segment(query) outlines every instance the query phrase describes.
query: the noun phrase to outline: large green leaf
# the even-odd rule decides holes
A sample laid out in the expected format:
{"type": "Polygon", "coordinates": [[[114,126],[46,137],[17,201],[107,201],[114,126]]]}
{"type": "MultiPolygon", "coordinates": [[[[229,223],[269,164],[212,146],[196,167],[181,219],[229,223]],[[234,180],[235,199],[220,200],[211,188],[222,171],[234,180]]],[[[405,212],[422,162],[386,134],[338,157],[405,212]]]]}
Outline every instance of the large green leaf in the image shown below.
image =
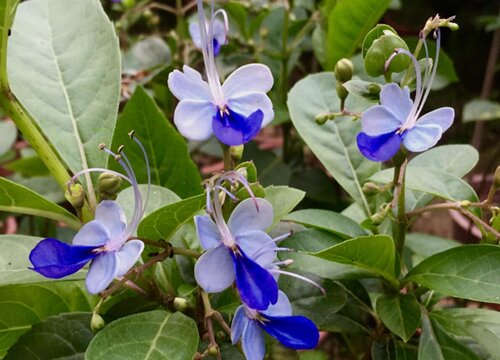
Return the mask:
{"type": "MultiPolygon", "coordinates": [[[[336,84],[333,73],[321,73],[308,76],[293,87],[288,96],[288,105],[292,122],[302,138],[335,179],[357,203],[361,204],[367,216],[371,214],[368,202],[362,190],[363,183],[372,175],[380,169],[380,163],[370,161],[363,157],[357,148],[356,137],[361,130],[360,121],[354,121],[350,118],[340,117],[321,126],[315,123],[316,115],[333,112],[338,112],[340,104],[335,90],[336,84]]],[[[371,105],[369,102],[353,97],[347,97],[346,108],[352,111],[363,111],[371,105]]]]}
{"type": "MultiPolygon", "coordinates": [[[[106,16],[99,0],[30,0],[19,5],[8,45],[8,68],[10,84],[15,95],[31,114],[62,158],[73,172],[92,167],[105,167],[108,157],[97,149],[100,143],[110,143],[118,109],[121,75],[119,45],[113,26],[106,16]]],[[[91,178],[86,176],[87,181],[91,178]]]]}
{"type": "Polygon", "coordinates": [[[15,343],[17,339],[31,328],[31,326],[44,320],[50,316],[57,315],[62,313],[78,311],[91,311],[97,301],[97,297],[92,297],[88,295],[82,283],[75,281],[65,281],[42,284],[16,285],[0,287],[0,357],[4,356],[6,351],[15,343]]]}
{"type": "Polygon", "coordinates": [[[327,69],[332,70],[339,59],[346,57],[351,57],[362,42],[365,36],[369,31],[377,22],[390,4],[391,0],[340,0],[329,15],[326,46],[326,53],[327,69]]]}
{"type": "Polygon", "coordinates": [[[85,351],[87,347],[94,335],[90,327],[91,313],[69,313],[57,316],[53,316],[48,318],[42,322],[33,326],[28,332],[21,337],[13,347],[9,349],[8,353],[4,360],[33,359],[36,353],[36,359],[62,359],[83,360],[85,351]]]}
{"type": "Polygon", "coordinates": [[[273,227],[297,206],[304,197],[305,193],[304,191],[286,186],[271,186],[265,188],[265,199],[269,201],[273,206],[274,213],[274,217],[273,224],[270,226],[273,227]]]}
{"type": "Polygon", "coordinates": [[[486,309],[460,308],[435,311],[431,313],[431,318],[436,321],[447,331],[455,334],[459,336],[464,336],[471,337],[486,349],[495,360],[500,359],[500,312],[486,309]]]}
{"type": "Polygon", "coordinates": [[[462,118],[463,122],[482,121],[487,121],[496,120],[500,119],[500,103],[484,99],[473,99],[465,104],[462,118]]]}
{"type": "Polygon", "coordinates": [[[394,333],[406,342],[411,338],[420,324],[421,316],[420,307],[415,297],[411,294],[400,294],[398,293],[394,295],[384,295],[377,298],[376,306],[376,310],[382,322],[394,333]]]}
{"type": "Polygon", "coordinates": [[[44,217],[58,221],[61,221],[76,229],[80,228],[81,224],[75,216],[68,211],[31,190],[25,187],[2,177],[0,177],[0,211],[19,213],[44,217]]]}
{"type": "Polygon", "coordinates": [[[15,141],[17,137],[17,129],[13,122],[0,121],[0,156],[4,155],[8,151],[10,150],[15,141]]]}
{"type": "Polygon", "coordinates": [[[285,217],[285,220],[294,222],[305,225],[305,226],[315,228],[333,233],[345,239],[367,235],[366,231],[361,228],[356,222],[341,214],[329,210],[313,209],[307,209],[303,210],[299,210],[292,213],[285,217]]]}
{"type": "MultiPolygon", "coordinates": [[[[125,152],[132,165],[139,183],[147,183],[146,165],[142,151],[128,136],[129,131],[134,130],[137,137],[143,144],[148,155],[151,172],[151,180],[153,184],[159,185],[169,188],[182,198],[193,196],[202,193],[201,178],[196,166],[191,159],[185,141],[182,137],[167,120],[154,101],[142,87],[138,87],[119,118],[114,134],[112,144],[113,149],[125,144],[125,152]]],[[[113,169],[120,171],[121,167],[110,157],[109,167],[113,169]]]]}
{"type": "Polygon", "coordinates": [[[203,209],[206,203],[206,199],[205,195],[198,195],[163,207],[155,211],[145,218],[144,218],[140,224],[137,232],[140,237],[156,240],[162,239],[168,241],[177,231],[184,224],[191,220],[196,213],[203,209]]]}
{"type": "Polygon", "coordinates": [[[101,359],[110,360],[132,359],[157,360],[183,360],[192,359],[197,350],[199,336],[196,324],[192,319],[179,312],[172,314],[165,311],[158,310],[129,316],[114,321],[97,334],[91,342],[85,354],[85,360],[97,360],[101,359]]]}
{"type": "Polygon", "coordinates": [[[432,256],[418,264],[406,277],[407,281],[413,281],[446,295],[467,299],[487,302],[500,303],[500,268],[498,265],[500,261],[500,247],[491,245],[467,245],[450,249],[432,256]]]}
{"type": "Polygon", "coordinates": [[[395,253],[394,242],[389,236],[381,235],[375,235],[373,236],[365,236],[347,240],[339,244],[319,252],[313,253],[311,255],[334,262],[351,265],[367,271],[374,276],[382,277],[396,287],[398,283],[394,276],[395,270],[395,253]]]}
{"type": "Polygon", "coordinates": [[[428,257],[433,255],[455,247],[462,246],[459,242],[450,239],[444,238],[422,233],[407,233],[406,239],[405,246],[412,252],[414,265],[428,257]]]}
{"type": "Polygon", "coordinates": [[[437,323],[433,321],[425,314],[422,319],[422,332],[419,343],[418,358],[420,360],[479,360],[479,357],[475,354],[467,347],[457,341],[446,333],[442,327],[437,323]]]}

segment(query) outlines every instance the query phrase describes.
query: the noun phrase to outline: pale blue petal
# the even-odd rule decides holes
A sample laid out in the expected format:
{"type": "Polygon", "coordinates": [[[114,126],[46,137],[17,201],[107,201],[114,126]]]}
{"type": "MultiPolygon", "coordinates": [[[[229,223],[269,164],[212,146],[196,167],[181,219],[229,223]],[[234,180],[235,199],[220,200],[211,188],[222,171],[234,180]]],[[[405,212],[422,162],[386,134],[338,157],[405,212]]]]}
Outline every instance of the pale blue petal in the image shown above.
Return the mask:
{"type": "Polygon", "coordinates": [[[73,240],[73,245],[90,246],[100,246],[106,244],[110,239],[110,233],[109,229],[100,222],[96,220],[92,220],[83,226],[78,232],[75,236],[73,240]]]}
{"type": "Polygon", "coordinates": [[[221,241],[221,236],[216,224],[214,222],[210,217],[205,215],[200,217],[199,215],[194,217],[198,238],[203,249],[206,250],[219,245],[221,241]]]}
{"type": "Polygon", "coordinates": [[[244,200],[237,205],[230,216],[227,225],[232,234],[236,237],[250,231],[256,230],[265,231],[273,222],[273,210],[272,206],[268,201],[261,198],[255,198],[255,201],[251,198],[244,200]]]}
{"type": "Polygon", "coordinates": [[[432,111],[424,115],[417,120],[416,125],[437,125],[441,127],[443,133],[453,124],[454,118],[454,109],[450,107],[443,107],[432,111]]]}
{"type": "Polygon", "coordinates": [[[228,106],[231,110],[236,112],[247,117],[254,112],[258,110],[262,111],[264,116],[263,118],[261,128],[268,124],[273,120],[274,116],[273,106],[271,101],[265,93],[261,92],[251,92],[232,97],[227,99],[228,106]]]}
{"type": "Polygon", "coordinates": [[[269,316],[291,316],[292,314],[292,308],[290,302],[288,298],[284,292],[280,290],[278,293],[278,300],[276,304],[270,304],[267,310],[261,311],[261,313],[262,313],[269,316]]]}
{"type": "Polygon", "coordinates": [[[208,83],[203,80],[200,73],[184,64],[183,71],[175,70],[171,72],[168,77],[168,86],[173,95],[180,100],[189,100],[212,101],[213,99],[208,83]]]}
{"type": "Polygon", "coordinates": [[[202,49],[202,42],[200,34],[200,30],[198,21],[194,21],[189,24],[189,32],[194,44],[198,49],[202,49]]]}
{"type": "Polygon", "coordinates": [[[253,230],[240,235],[235,236],[236,242],[246,255],[262,267],[267,268],[273,263],[276,258],[276,245],[268,234],[259,230],[253,230]]]}
{"type": "Polygon", "coordinates": [[[244,305],[240,305],[237,309],[234,315],[234,317],[231,326],[231,340],[233,345],[234,345],[238,342],[241,337],[245,327],[246,327],[249,321],[250,320],[246,317],[244,305]]]}
{"type": "Polygon", "coordinates": [[[376,136],[392,132],[398,129],[404,124],[405,118],[401,119],[387,107],[380,105],[376,105],[371,107],[363,113],[361,119],[363,132],[370,136],[376,136]]]}
{"type": "Polygon", "coordinates": [[[271,72],[268,67],[262,64],[249,64],[238,68],[225,80],[222,86],[223,93],[226,99],[227,99],[251,92],[256,92],[267,93],[272,88],[274,80],[271,72]]]}
{"type": "Polygon", "coordinates": [[[101,223],[109,229],[111,239],[117,238],[125,229],[127,225],[125,215],[120,205],[114,201],[109,200],[105,200],[97,205],[95,213],[95,219],[101,223]]]}
{"type": "Polygon", "coordinates": [[[197,261],[195,265],[195,278],[198,284],[208,293],[220,292],[231,286],[235,279],[235,272],[233,262],[228,250],[223,244],[206,251],[197,261]]]}
{"type": "Polygon", "coordinates": [[[403,121],[407,119],[413,105],[413,102],[410,97],[410,94],[408,86],[401,90],[400,86],[394,83],[384,85],[382,89],[380,95],[380,101],[382,105],[388,108],[395,114],[397,118],[403,121]]]}
{"type": "Polygon", "coordinates": [[[438,125],[421,125],[417,123],[413,128],[408,130],[403,140],[403,144],[408,151],[417,152],[421,152],[426,150],[434,146],[438,142],[442,135],[442,128],[438,125]]]}
{"type": "Polygon", "coordinates": [[[221,20],[217,19],[213,21],[213,38],[221,45],[222,45],[226,43],[226,32],[224,23],[221,20]]]}
{"type": "Polygon", "coordinates": [[[144,243],[139,240],[131,240],[124,244],[122,248],[116,252],[118,259],[118,271],[117,276],[122,276],[128,272],[139,259],[144,248],[144,243]]]}
{"type": "Polygon", "coordinates": [[[265,338],[263,332],[256,322],[251,320],[247,325],[243,331],[242,338],[242,343],[243,351],[247,360],[262,360],[265,355],[265,338]]]}
{"type": "Polygon", "coordinates": [[[91,263],[86,279],[86,287],[89,293],[93,294],[97,294],[101,292],[106,289],[117,275],[118,271],[118,261],[117,256],[115,252],[111,252],[107,253],[103,253],[95,258],[91,263]]]}
{"type": "Polygon", "coordinates": [[[177,106],[174,113],[174,122],[181,134],[188,139],[202,141],[208,139],[213,134],[212,127],[212,119],[216,112],[216,108],[214,104],[206,101],[190,100],[182,100],[177,106]]]}

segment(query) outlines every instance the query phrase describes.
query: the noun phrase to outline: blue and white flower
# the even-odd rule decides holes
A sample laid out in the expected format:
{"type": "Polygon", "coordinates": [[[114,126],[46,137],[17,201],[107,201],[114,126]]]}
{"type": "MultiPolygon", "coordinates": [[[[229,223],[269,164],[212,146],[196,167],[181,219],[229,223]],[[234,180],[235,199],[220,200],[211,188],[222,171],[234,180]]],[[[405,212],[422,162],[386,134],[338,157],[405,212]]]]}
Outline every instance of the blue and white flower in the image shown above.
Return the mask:
{"type": "MultiPolygon", "coordinates": [[[[46,277],[57,279],[73,274],[90,262],[90,266],[86,278],[86,286],[89,293],[96,294],[106,289],[115,278],[124,276],[138,260],[144,248],[144,242],[137,240],[129,240],[135,233],[138,225],[143,216],[147,198],[144,203],[134,174],[128,165],[129,163],[124,154],[116,155],[103,146],[103,149],[117,159],[126,171],[127,176],[110,170],[97,168],[85,170],[77,174],[72,178],[71,183],[80,175],[90,172],[104,172],[111,173],[128,181],[134,189],[135,203],[134,211],[131,221],[127,224],[123,210],[117,202],[109,200],[102,201],[96,208],[94,219],[83,226],[73,239],[72,244],[68,244],[53,238],[43,239],[31,252],[29,258],[33,266],[33,270],[46,277]],[[126,162],[121,159],[122,155],[126,162]]],[[[141,148],[146,156],[144,149],[138,140],[134,138],[141,148]]]]}
{"type": "MultiPolygon", "coordinates": [[[[212,44],[215,57],[220,53],[221,46],[225,44],[227,39],[228,25],[227,18],[224,18],[224,22],[217,18],[213,20],[213,27],[212,44]]],[[[189,25],[189,32],[194,44],[198,49],[203,50],[203,43],[201,38],[200,27],[198,21],[192,21],[189,25]]],[[[209,35],[210,28],[210,24],[206,22],[206,31],[209,35]]]]}
{"type": "Polygon", "coordinates": [[[317,346],[319,339],[319,334],[318,330],[312,321],[303,316],[292,316],[292,310],[291,305],[286,295],[281,291],[279,291],[277,303],[269,306],[266,310],[260,311],[251,308],[246,305],[242,305],[236,310],[231,329],[231,340],[234,345],[241,339],[243,351],[247,360],[262,360],[265,355],[265,340],[264,331],[275,338],[287,347],[294,349],[311,349],[317,346]]]}
{"type": "MultiPolygon", "coordinates": [[[[414,55],[403,49],[397,49],[387,62],[386,67],[397,54],[405,54],[411,58],[414,65],[416,77],[416,93],[414,101],[411,100],[408,86],[402,89],[395,83],[386,84],[380,94],[380,105],[375,105],[364,112],[361,117],[362,131],[357,138],[357,142],[359,149],[365,157],[373,161],[383,161],[391,159],[399,150],[402,144],[407,150],[414,152],[422,152],[434,146],[440,139],[443,133],[452,125],[454,118],[454,109],[450,107],[443,107],[432,111],[420,117],[420,115],[434,80],[438,64],[440,44],[440,31],[436,29],[436,56],[430,73],[427,71],[422,85],[420,65],[414,55]]],[[[427,64],[432,61],[427,57],[427,64]]]]}
{"type": "MultiPolygon", "coordinates": [[[[222,85],[215,65],[214,52],[213,36],[214,19],[219,13],[225,14],[223,10],[219,10],[211,15],[208,34],[205,26],[199,26],[203,52],[207,81],[203,80],[201,74],[187,65],[183,66],[183,71],[175,70],[169,74],[168,83],[169,88],[175,97],[180,100],[174,112],[174,121],[180,133],[188,139],[201,141],[208,139],[213,133],[221,143],[231,146],[241,145],[249,141],[266,125],[273,119],[274,115],[272,103],[266,93],[273,87],[273,77],[268,67],[261,64],[249,64],[236,69],[225,81],[222,85]]],[[[199,24],[207,24],[203,10],[202,1],[198,0],[198,6],[199,24]]]]}

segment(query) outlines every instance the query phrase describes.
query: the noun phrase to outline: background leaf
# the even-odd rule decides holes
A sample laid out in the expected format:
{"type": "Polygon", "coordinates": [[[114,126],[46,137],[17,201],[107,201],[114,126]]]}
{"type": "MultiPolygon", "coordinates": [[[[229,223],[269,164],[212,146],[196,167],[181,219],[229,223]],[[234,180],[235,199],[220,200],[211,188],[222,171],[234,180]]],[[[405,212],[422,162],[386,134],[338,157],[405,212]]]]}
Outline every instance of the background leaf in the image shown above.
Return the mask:
{"type": "Polygon", "coordinates": [[[270,186],[265,189],[265,199],[269,201],[273,205],[274,215],[274,220],[271,228],[273,227],[297,206],[304,197],[306,192],[293,188],[285,186],[270,186]]]}
{"type": "Polygon", "coordinates": [[[500,261],[500,247],[491,245],[467,245],[456,247],[434,255],[421,262],[407,275],[406,280],[415,282],[446,295],[467,299],[487,302],[500,303],[500,268],[498,265],[500,261]]]}
{"type": "Polygon", "coordinates": [[[5,154],[9,150],[10,150],[14,143],[17,138],[17,129],[14,123],[5,121],[0,121],[0,156],[5,154]]]}
{"type": "MultiPolygon", "coordinates": [[[[289,93],[287,104],[289,108],[291,120],[300,135],[318,158],[334,178],[356,202],[362,206],[367,216],[371,214],[367,200],[362,190],[363,183],[372,175],[380,169],[380,164],[366,159],[358,150],[355,138],[361,130],[360,122],[347,118],[340,117],[321,126],[315,122],[316,115],[339,111],[339,101],[335,89],[336,83],[333,73],[321,73],[308,76],[297,83],[289,93]]],[[[372,104],[355,97],[347,97],[346,108],[352,111],[363,111],[372,104]]]]}
{"type": "Polygon", "coordinates": [[[411,294],[400,294],[398,293],[394,295],[384,295],[377,298],[376,305],[376,310],[382,322],[394,333],[406,342],[411,338],[420,324],[421,316],[420,306],[415,297],[411,294]]]}
{"type": "MultiPolygon", "coordinates": [[[[128,133],[133,130],[146,149],[150,163],[152,184],[160,185],[173,191],[182,198],[193,196],[202,193],[201,178],[197,168],[191,159],[185,141],[182,137],[167,120],[154,101],[142,87],[138,87],[120,116],[114,134],[112,144],[113,150],[125,143],[125,152],[132,165],[139,183],[147,183],[146,165],[143,154],[140,148],[129,138],[128,133]]],[[[109,168],[123,172],[118,163],[110,158],[109,168]]]]}
{"type": "Polygon", "coordinates": [[[463,110],[462,118],[463,122],[481,121],[485,121],[496,120],[500,119],[500,103],[489,100],[481,99],[475,99],[466,103],[463,110]]]}
{"type": "Polygon", "coordinates": [[[136,359],[161,360],[159,359],[180,360],[192,359],[197,349],[199,336],[196,324],[192,319],[179,312],[172,314],[165,311],[157,310],[133,315],[122,318],[111,323],[98,333],[91,342],[85,355],[86,360],[97,360],[102,359],[109,360],[129,358],[136,359]]]}

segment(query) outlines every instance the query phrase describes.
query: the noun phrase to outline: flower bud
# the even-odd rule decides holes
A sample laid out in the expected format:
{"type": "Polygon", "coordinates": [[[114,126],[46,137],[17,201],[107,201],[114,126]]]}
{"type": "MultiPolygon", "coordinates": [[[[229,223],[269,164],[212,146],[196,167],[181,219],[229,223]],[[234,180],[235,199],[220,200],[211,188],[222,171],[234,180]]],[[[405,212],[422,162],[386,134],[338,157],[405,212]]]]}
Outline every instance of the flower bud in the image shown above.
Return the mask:
{"type": "Polygon", "coordinates": [[[66,200],[76,209],[80,209],[83,207],[85,199],[85,192],[82,185],[78,183],[72,183],[74,184],[70,184],[68,189],[66,190],[65,195],[66,200]]]}
{"type": "Polygon", "coordinates": [[[116,199],[117,193],[120,191],[122,183],[122,179],[119,177],[111,173],[103,173],[99,176],[98,183],[98,187],[100,195],[102,199],[111,200],[116,199]]]}
{"type": "Polygon", "coordinates": [[[319,125],[324,125],[330,118],[329,114],[318,114],[315,118],[316,123],[319,125]]]}
{"type": "Polygon", "coordinates": [[[460,204],[461,207],[466,208],[470,206],[471,204],[472,203],[468,200],[463,200],[465,201],[461,201],[460,204]]]}
{"type": "Polygon", "coordinates": [[[373,95],[378,95],[381,91],[381,86],[378,84],[374,83],[370,83],[367,88],[368,92],[373,95]]]}
{"type": "Polygon", "coordinates": [[[381,224],[385,219],[387,215],[387,212],[385,211],[379,211],[370,217],[370,221],[371,221],[373,225],[377,226],[381,224]]]}
{"type": "Polygon", "coordinates": [[[348,90],[344,87],[341,83],[337,82],[336,87],[337,94],[340,100],[343,101],[346,99],[349,94],[348,90]]]}
{"type": "Polygon", "coordinates": [[[364,194],[369,195],[374,195],[379,193],[380,188],[377,184],[370,182],[368,182],[364,184],[362,190],[364,194]]]}
{"type": "Polygon", "coordinates": [[[105,326],[105,322],[103,318],[97,313],[93,313],[92,316],[90,326],[92,331],[95,333],[101,330],[105,326]]]}
{"type": "Polygon", "coordinates": [[[173,303],[173,305],[176,311],[184,312],[190,308],[190,306],[189,301],[184,298],[180,297],[175,297],[173,303]]]}
{"type": "Polygon", "coordinates": [[[353,66],[352,62],[348,59],[346,58],[342,58],[344,59],[339,60],[336,65],[334,69],[335,79],[336,77],[337,82],[342,83],[346,82],[352,79],[353,71],[353,66]]]}
{"type": "Polygon", "coordinates": [[[209,354],[207,355],[216,356],[219,354],[219,348],[215,345],[213,345],[209,347],[207,353],[209,354]]]}
{"type": "Polygon", "coordinates": [[[244,149],[244,145],[240,145],[236,146],[231,146],[229,149],[231,158],[234,162],[238,162],[241,160],[243,153],[244,149]]]}
{"type": "Polygon", "coordinates": [[[494,188],[496,190],[500,188],[500,166],[498,166],[495,171],[493,179],[493,183],[492,185],[494,188]]]}

